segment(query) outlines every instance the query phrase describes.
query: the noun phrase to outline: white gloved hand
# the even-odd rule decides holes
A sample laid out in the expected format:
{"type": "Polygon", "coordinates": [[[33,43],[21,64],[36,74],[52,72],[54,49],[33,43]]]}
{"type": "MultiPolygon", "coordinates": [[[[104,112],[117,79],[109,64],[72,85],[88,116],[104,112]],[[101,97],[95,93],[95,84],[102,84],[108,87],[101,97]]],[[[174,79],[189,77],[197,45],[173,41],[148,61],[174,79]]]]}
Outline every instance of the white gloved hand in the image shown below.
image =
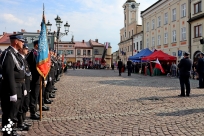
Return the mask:
{"type": "Polygon", "coordinates": [[[32,90],[28,91],[31,92],[31,91],[32,90]]]}
{"type": "Polygon", "coordinates": [[[15,102],[17,101],[17,94],[16,94],[12,96],[10,96],[10,101],[15,102]]]}
{"type": "Polygon", "coordinates": [[[44,85],[46,86],[47,85],[47,81],[44,81],[44,85]]]}
{"type": "Polygon", "coordinates": [[[49,81],[52,81],[52,77],[51,78],[50,76],[49,81]]]}
{"type": "Polygon", "coordinates": [[[24,96],[28,95],[27,94],[27,90],[24,90],[24,96]]]}

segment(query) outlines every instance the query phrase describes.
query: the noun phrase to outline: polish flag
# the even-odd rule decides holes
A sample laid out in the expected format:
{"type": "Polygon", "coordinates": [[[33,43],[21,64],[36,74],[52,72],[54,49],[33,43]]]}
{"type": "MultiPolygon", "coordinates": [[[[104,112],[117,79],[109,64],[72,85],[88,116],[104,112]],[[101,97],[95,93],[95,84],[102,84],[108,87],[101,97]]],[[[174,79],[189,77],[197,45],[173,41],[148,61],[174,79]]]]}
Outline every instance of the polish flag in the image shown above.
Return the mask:
{"type": "Polygon", "coordinates": [[[156,63],[155,68],[156,68],[160,69],[162,73],[166,73],[165,72],[160,63],[158,59],[158,57],[156,61],[151,61],[155,63],[156,63]]]}

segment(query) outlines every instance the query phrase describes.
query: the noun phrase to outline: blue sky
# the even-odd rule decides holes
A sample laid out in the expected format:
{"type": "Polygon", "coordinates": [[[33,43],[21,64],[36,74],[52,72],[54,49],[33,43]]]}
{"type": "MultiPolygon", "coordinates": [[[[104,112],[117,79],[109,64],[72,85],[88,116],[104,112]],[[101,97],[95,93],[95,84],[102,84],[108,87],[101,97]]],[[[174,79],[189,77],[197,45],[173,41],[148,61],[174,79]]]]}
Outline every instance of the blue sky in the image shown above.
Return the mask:
{"type": "MultiPolygon", "coordinates": [[[[118,48],[118,44],[120,40],[120,30],[123,26],[123,10],[122,6],[127,0],[14,0],[0,0],[0,7],[1,11],[0,16],[0,35],[4,32],[10,32],[19,31],[24,28],[28,32],[37,32],[37,30],[40,30],[40,25],[42,18],[43,2],[45,6],[45,11],[46,21],[50,20],[52,24],[52,31],[56,30],[54,18],[58,15],[62,18],[63,24],[67,21],[71,25],[69,35],[62,38],[63,41],[71,41],[71,35],[74,35],[74,40],[79,41],[93,39],[91,40],[99,39],[99,43],[110,42],[114,53],[118,48]]],[[[140,3],[139,11],[143,11],[158,0],[136,0],[137,3],[140,3]]],[[[141,19],[139,19],[139,23],[142,24],[141,19]]],[[[61,32],[64,32],[64,29],[62,28],[61,32]]]]}

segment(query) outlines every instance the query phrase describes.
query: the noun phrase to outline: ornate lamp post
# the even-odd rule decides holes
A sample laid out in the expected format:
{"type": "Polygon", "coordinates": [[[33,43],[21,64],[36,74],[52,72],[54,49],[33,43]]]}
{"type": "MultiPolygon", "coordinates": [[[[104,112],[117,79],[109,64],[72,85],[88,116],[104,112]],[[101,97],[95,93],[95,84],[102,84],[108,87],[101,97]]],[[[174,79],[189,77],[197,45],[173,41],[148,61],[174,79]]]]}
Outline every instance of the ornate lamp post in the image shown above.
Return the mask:
{"type": "Polygon", "coordinates": [[[58,48],[59,40],[62,36],[67,35],[68,35],[70,25],[69,25],[67,21],[65,25],[64,23],[65,33],[62,33],[60,32],[61,24],[64,22],[60,20],[62,19],[57,15],[57,17],[55,18],[57,29],[57,34],[54,30],[54,32],[51,32],[51,27],[52,25],[49,21],[49,19],[47,25],[46,23],[47,27],[48,35],[52,35],[57,37],[57,50],[55,46],[55,48],[57,51],[58,54],[58,48]]]}

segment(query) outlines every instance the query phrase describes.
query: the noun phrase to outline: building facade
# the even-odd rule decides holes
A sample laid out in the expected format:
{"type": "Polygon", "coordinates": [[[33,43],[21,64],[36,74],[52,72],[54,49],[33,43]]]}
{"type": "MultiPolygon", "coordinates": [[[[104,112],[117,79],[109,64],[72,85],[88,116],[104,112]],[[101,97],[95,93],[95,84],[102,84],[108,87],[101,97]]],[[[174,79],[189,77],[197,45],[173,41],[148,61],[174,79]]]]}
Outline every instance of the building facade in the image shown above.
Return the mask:
{"type": "Polygon", "coordinates": [[[117,52],[113,52],[112,55],[112,62],[115,66],[118,62],[119,60],[119,51],[115,51],[117,52]]]}
{"type": "Polygon", "coordinates": [[[159,0],[151,6],[145,10],[141,12],[141,14],[143,25],[143,40],[144,48],[148,48],[152,50],[156,49],[157,50],[161,50],[170,55],[171,55],[175,56],[179,58],[183,55],[182,54],[181,52],[185,52],[185,51],[189,52],[190,43],[189,41],[190,37],[188,33],[189,29],[189,25],[187,21],[189,20],[189,0],[159,0]]]}
{"type": "Polygon", "coordinates": [[[204,13],[203,9],[204,5],[204,0],[191,0],[190,3],[191,1],[189,8],[190,6],[191,16],[191,17],[188,22],[189,22],[190,28],[189,34],[190,34],[191,51],[191,58],[194,60],[196,60],[198,57],[201,51],[204,52],[204,44],[203,46],[200,42],[200,39],[203,39],[204,30],[203,25],[204,27],[204,13]]]}
{"type": "Polygon", "coordinates": [[[10,40],[9,36],[13,33],[9,33],[3,32],[3,34],[4,35],[0,36],[0,50],[2,51],[6,49],[6,47],[7,49],[9,45],[10,47],[10,40]]]}
{"type": "Polygon", "coordinates": [[[140,52],[143,48],[143,31],[139,32],[141,33],[135,33],[137,34],[133,35],[133,45],[134,51],[133,55],[134,55],[140,52]]]}
{"type": "Polygon", "coordinates": [[[119,56],[124,63],[126,63],[128,58],[128,57],[133,55],[135,49],[134,46],[133,39],[133,35],[142,31],[142,26],[140,25],[138,25],[138,13],[139,5],[141,5],[134,0],[127,0],[125,4],[123,5],[124,11],[124,26],[120,31],[120,43],[118,44],[119,48],[119,56]]]}

